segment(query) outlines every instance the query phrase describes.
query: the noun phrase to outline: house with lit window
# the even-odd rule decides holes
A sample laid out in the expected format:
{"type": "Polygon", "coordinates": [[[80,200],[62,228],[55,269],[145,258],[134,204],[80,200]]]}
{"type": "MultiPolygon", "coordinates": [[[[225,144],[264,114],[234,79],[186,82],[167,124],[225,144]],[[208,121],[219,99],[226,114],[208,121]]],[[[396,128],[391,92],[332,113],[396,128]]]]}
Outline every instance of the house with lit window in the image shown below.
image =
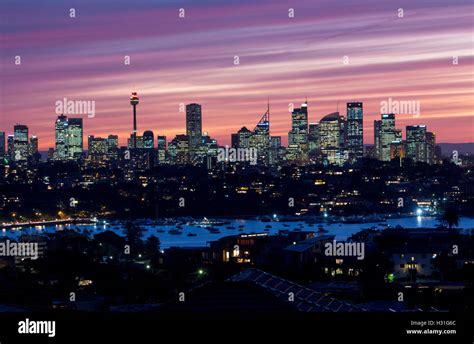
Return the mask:
{"type": "Polygon", "coordinates": [[[395,268],[393,274],[396,279],[406,279],[414,281],[418,278],[429,278],[435,270],[433,263],[433,258],[435,258],[437,253],[439,253],[439,249],[429,246],[408,245],[410,246],[393,249],[389,254],[389,258],[395,268]]]}
{"type": "Polygon", "coordinates": [[[270,235],[266,232],[262,233],[252,233],[228,236],[219,239],[210,243],[210,259],[215,262],[246,264],[251,264],[263,266],[268,265],[280,265],[282,259],[283,249],[291,243],[311,238],[316,234],[311,231],[281,231],[275,235],[270,235]]]}

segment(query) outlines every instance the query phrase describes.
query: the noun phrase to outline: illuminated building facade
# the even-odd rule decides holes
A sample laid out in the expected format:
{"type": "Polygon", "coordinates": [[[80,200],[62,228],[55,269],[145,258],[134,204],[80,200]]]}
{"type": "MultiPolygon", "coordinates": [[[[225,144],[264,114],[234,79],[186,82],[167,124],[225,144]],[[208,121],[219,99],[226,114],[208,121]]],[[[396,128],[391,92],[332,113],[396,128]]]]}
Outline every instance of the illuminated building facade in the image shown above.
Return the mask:
{"type": "Polygon", "coordinates": [[[302,160],[307,160],[308,144],[308,106],[307,101],[298,108],[293,109],[292,114],[292,128],[288,134],[288,142],[289,146],[296,148],[297,153],[296,155],[302,160]]]}
{"type": "Polygon", "coordinates": [[[349,154],[351,161],[357,160],[363,157],[364,152],[363,139],[363,106],[362,102],[351,102],[347,104],[347,146],[349,154]]]}
{"type": "Polygon", "coordinates": [[[194,158],[200,147],[202,138],[202,109],[200,104],[192,103],[187,105],[186,106],[186,134],[188,137],[189,153],[191,158],[194,158]]]}
{"type": "Polygon", "coordinates": [[[319,145],[322,153],[327,163],[342,165],[348,158],[348,154],[345,148],[345,128],[346,122],[342,115],[341,117],[338,111],[333,113],[329,114],[322,118],[319,124],[319,145]]]}
{"type": "Polygon", "coordinates": [[[158,136],[157,139],[157,163],[160,164],[165,163],[166,159],[167,149],[167,145],[166,136],[158,136]]]}
{"type": "Polygon", "coordinates": [[[14,150],[13,159],[15,161],[25,161],[29,159],[30,153],[28,139],[28,127],[25,125],[18,124],[14,126],[14,133],[13,152],[14,150]]]}
{"type": "Polygon", "coordinates": [[[427,133],[425,125],[414,125],[406,127],[406,139],[407,153],[407,157],[417,162],[427,162],[427,133]]]}

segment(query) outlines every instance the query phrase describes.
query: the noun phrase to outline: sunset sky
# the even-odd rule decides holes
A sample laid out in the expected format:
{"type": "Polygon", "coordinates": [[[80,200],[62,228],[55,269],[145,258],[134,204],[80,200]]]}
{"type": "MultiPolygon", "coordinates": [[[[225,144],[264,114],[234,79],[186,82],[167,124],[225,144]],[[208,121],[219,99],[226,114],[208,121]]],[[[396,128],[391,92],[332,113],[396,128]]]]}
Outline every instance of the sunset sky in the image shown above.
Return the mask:
{"type": "Polygon", "coordinates": [[[132,109],[129,103],[130,93],[135,89],[141,98],[138,107],[138,131],[150,130],[171,140],[175,134],[185,133],[185,113],[179,112],[180,103],[200,102],[203,112],[203,129],[222,144],[230,144],[230,134],[245,126],[252,130],[266,108],[267,96],[271,103],[271,134],[282,136],[285,145],[291,122],[288,104],[293,102],[296,107],[308,97],[309,122],[317,122],[325,115],[336,110],[339,100],[339,111],[345,115],[345,102],[361,100],[364,104],[364,143],[373,143],[373,120],[380,118],[380,102],[388,99],[421,101],[421,114],[417,118],[409,114],[400,114],[396,119],[399,129],[411,124],[426,124],[429,130],[436,133],[438,142],[474,142],[474,49],[473,36],[474,6],[471,0],[418,1],[410,0],[369,0],[355,1],[323,0],[242,0],[210,1],[116,0],[112,1],[72,0],[1,0],[0,8],[0,131],[13,132],[13,124],[28,124],[31,134],[38,134],[41,150],[54,146],[55,101],[64,99],[96,101],[95,118],[84,117],[84,135],[104,136],[118,133],[122,145],[132,129],[132,109]],[[70,7],[76,10],[76,18],[70,18],[70,7]],[[185,18],[179,18],[179,8],[185,9],[185,18]],[[21,56],[21,65],[15,65],[15,56],[21,56]],[[294,19],[287,16],[290,8],[294,9],[294,19]],[[130,65],[123,64],[126,55],[130,56],[130,65]],[[234,56],[239,56],[240,64],[234,66],[234,56]],[[398,8],[403,8],[404,18],[398,16],[398,8]],[[349,57],[349,64],[343,64],[344,55],[349,57]],[[457,56],[459,63],[453,65],[453,56],[457,56]]]}

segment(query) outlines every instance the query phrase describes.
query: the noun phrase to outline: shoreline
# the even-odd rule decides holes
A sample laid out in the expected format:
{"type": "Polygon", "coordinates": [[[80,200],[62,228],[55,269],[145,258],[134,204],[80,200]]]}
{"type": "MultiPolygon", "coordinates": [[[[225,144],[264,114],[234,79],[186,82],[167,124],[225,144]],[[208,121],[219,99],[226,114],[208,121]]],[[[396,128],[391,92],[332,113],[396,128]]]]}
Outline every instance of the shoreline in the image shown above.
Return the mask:
{"type": "Polygon", "coordinates": [[[33,221],[18,223],[2,223],[1,226],[2,229],[10,229],[26,227],[43,226],[53,225],[72,224],[94,224],[99,221],[95,218],[81,218],[79,219],[69,219],[57,220],[37,221],[33,221]]]}

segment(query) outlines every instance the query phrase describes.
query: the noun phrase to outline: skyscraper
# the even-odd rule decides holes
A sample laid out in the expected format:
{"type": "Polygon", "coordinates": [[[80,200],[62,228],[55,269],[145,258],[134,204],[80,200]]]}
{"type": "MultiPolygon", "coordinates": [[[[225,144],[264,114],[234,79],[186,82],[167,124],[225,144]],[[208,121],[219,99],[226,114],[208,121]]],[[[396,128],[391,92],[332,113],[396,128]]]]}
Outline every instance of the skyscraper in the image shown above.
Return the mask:
{"type": "Polygon", "coordinates": [[[261,118],[254,129],[251,136],[250,143],[250,147],[257,149],[257,154],[258,162],[267,165],[269,162],[270,136],[270,118],[269,103],[267,106],[267,110],[261,118]]]}
{"type": "Polygon", "coordinates": [[[71,160],[81,158],[83,151],[83,122],[82,118],[69,118],[63,115],[57,117],[55,124],[55,160],[71,160]]]}
{"type": "Polygon", "coordinates": [[[374,147],[375,157],[380,160],[381,152],[381,145],[382,125],[382,121],[380,120],[374,120],[374,147]]]}
{"type": "Polygon", "coordinates": [[[68,125],[67,116],[61,115],[56,119],[55,126],[55,160],[65,160],[67,157],[67,143],[68,129],[68,125]]]}
{"type": "Polygon", "coordinates": [[[136,107],[139,103],[139,98],[137,94],[137,92],[132,92],[132,94],[130,98],[130,103],[133,107],[133,123],[132,142],[132,147],[130,148],[137,148],[137,130],[136,111],[136,107]]]}
{"type": "Polygon", "coordinates": [[[295,108],[292,112],[292,128],[288,134],[288,144],[297,148],[298,154],[304,161],[307,157],[308,145],[308,106],[307,101],[301,105],[301,108],[295,108]]]}
{"type": "Polygon", "coordinates": [[[137,136],[131,135],[131,136],[128,140],[128,141],[127,145],[129,149],[137,148],[138,149],[144,148],[144,143],[143,136],[137,136]]]}
{"type": "Polygon", "coordinates": [[[252,133],[250,130],[245,127],[242,127],[238,132],[231,135],[231,146],[234,148],[249,148],[251,139],[252,133]]]}
{"type": "Polygon", "coordinates": [[[32,155],[38,154],[38,137],[34,135],[30,138],[29,153],[30,157],[32,155]]]}
{"type": "Polygon", "coordinates": [[[154,147],[154,135],[152,131],[145,131],[143,134],[143,148],[148,149],[153,149],[154,147]]]}
{"type": "Polygon", "coordinates": [[[14,126],[14,137],[15,141],[23,142],[27,142],[28,140],[28,127],[25,125],[18,124],[14,126]]]}
{"type": "Polygon", "coordinates": [[[185,164],[189,163],[189,136],[187,135],[178,134],[168,145],[168,152],[172,161],[179,164],[185,164]]]}
{"type": "Polygon", "coordinates": [[[69,118],[67,121],[67,138],[66,142],[67,150],[67,158],[71,160],[73,159],[77,159],[81,157],[83,152],[83,122],[82,118],[69,118]]]}
{"type": "Polygon", "coordinates": [[[345,138],[344,139],[345,127],[345,119],[337,112],[329,114],[322,118],[319,124],[319,143],[321,151],[329,164],[335,164],[342,165],[347,159],[347,152],[344,146],[345,138]]]}
{"type": "Polygon", "coordinates": [[[14,150],[13,159],[15,161],[26,161],[30,155],[28,137],[28,127],[25,125],[18,124],[14,126],[14,133],[13,152],[14,150]]]}
{"type": "Polygon", "coordinates": [[[378,159],[382,161],[390,161],[390,149],[392,143],[401,142],[402,138],[401,135],[401,131],[395,128],[395,114],[381,114],[381,121],[374,122],[374,133],[376,141],[376,150],[378,154],[378,159]]]}
{"type": "Polygon", "coordinates": [[[158,164],[161,164],[165,162],[166,160],[167,145],[166,136],[158,136],[157,139],[157,160],[158,164]]]}
{"type": "Polygon", "coordinates": [[[38,150],[38,137],[34,135],[32,136],[31,136],[28,148],[29,152],[28,151],[29,158],[32,163],[37,163],[41,160],[41,156],[38,150]]]}
{"type": "Polygon", "coordinates": [[[118,135],[109,135],[107,139],[107,145],[109,150],[118,148],[118,135]]]}
{"type": "Polygon", "coordinates": [[[9,134],[7,138],[7,154],[10,160],[14,160],[14,135],[9,134]]]}
{"type": "Polygon", "coordinates": [[[103,162],[103,161],[107,160],[107,140],[103,138],[99,137],[94,137],[94,135],[89,135],[88,138],[88,154],[89,158],[93,161],[99,161],[103,162]]]}
{"type": "Polygon", "coordinates": [[[200,161],[204,162],[207,165],[210,158],[214,158],[215,157],[217,158],[218,153],[218,149],[219,147],[216,139],[211,138],[207,132],[204,132],[202,138],[202,145],[200,148],[200,161]]]}
{"type": "Polygon", "coordinates": [[[406,157],[406,154],[405,145],[403,141],[395,141],[390,144],[390,159],[393,159],[398,158],[402,159],[406,157]]]}
{"type": "Polygon", "coordinates": [[[437,163],[436,144],[436,134],[432,132],[427,132],[426,135],[426,162],[429,164],[433,164],[437,163]]]}
{"type": "Polygon", "coordinates": [[[186,106],[186,134],[189,139],[189,152],[191,159],[195,156],[201,144],[202,138],[202,121],[201,104],[192,103],[187,105],[186,106]]]}
{"type": "Polygon", "coordinates": [[[320,149],[319,144],[319,123],[310,123],[309,125],[308,138],[308,147],[309,151],[315,150],[319,150],[320,149]]]}
{"type": "Polygon", "coordinates": [[[118,135],[109,135],[106,140],[107,142],[107,154],[109,159],[117,159],[118,157],[119,150],[118,145],[118,135]]]}
{"type": "Polygon", "coordinates": [[[406,127],[406,155],[414,161],[419,162],[427,162],[427,144],[426,137],[427,139],[426,125],[413,125],[406,127]]]}
{"type": "Polygon", "coordinates": [[[363,146],[363,106],[362,102],[351,102],[347,104],[347,147],[349,151],[350,159],[355,160],[362,158],[364,153],[363,146]]]}
{"type": "Polygon", "coordinates": [[[280,153],[282,148],[281,141],[281,136],[271,136],[270,139],[269,160],[270,165],[274,165],[279,163],[280,157],[280,153]]]}

